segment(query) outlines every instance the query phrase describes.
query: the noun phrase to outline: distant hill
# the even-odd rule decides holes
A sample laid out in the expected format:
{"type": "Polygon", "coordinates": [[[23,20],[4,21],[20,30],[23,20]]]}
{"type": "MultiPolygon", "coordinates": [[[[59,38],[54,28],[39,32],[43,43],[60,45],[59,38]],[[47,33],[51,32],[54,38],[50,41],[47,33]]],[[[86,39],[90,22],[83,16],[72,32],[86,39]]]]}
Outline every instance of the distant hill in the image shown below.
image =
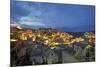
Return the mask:
{"type": "MultiPolygon", "coordinates": [[[[71,27],[55,27],[53,28],[61,31],[70,32],[86,32],[95,31],[95,26],[90,26],[86,25],[88,26],[82,25],[84,26],[71,27]]],[[[32,26],[34,25],[31,26],[23,24],[19,26],[21,26],[21,27],[25,28],[36,29],[43,28],[47,28],[49,27],[39,26],[32,26]]],[[[17,26],[19,24],[11,24],[11,26],[17,26]]]]}
{"type": "Polygon", "coordinates": [[[71,28],[65,27],[57,27],[56,29],[63,31],[70,32],[86,32],[95,31],[95,26],[80,26],[71,28]]]}
{"type": "Polygon", "coordinates": [[[28,28],[35,29],[44,28],[46,27],[40,26],[32,26],[34,25],[31,26],[23,24],[24,25],[20,25],[24,28],[28,28]]]}

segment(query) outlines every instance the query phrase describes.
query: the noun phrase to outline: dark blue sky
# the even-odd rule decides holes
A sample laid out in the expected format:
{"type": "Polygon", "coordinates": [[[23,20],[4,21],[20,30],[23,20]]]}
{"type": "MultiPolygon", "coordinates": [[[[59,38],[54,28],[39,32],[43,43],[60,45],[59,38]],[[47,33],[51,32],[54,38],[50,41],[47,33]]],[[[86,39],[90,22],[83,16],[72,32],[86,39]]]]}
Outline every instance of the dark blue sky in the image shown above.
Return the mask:
{"type": "Polygon", "coordinates": [[[91,5],[92,6],[86,5],[82,5],[62,4],[49,3],[37,2],[30,2],[16,1],[12,1],[11,4],[11,23],[14,23],[12,22],[19,24],[23,25],[23,24],[31,26],[38,26],[53,27],[67,27],[71,28],[84,26],[89,26],[86,28],[94,27],[95,25],[95,7],[91,5]]]}

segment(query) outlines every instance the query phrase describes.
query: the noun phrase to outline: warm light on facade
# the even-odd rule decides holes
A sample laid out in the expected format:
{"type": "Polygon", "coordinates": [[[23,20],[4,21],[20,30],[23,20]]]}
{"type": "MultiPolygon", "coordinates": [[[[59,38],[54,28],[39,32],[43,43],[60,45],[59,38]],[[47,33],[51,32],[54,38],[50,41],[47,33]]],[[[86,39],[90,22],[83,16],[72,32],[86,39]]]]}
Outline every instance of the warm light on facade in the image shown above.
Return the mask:
{"type": "Polygon", "coordinates": [[[32,41],[35,41],[36,39],[36,37],[34,37],[33,36],[32,41]]]}
{"type": "Polygon", "coordinates": [[[19,40],[14,39],[10,39],[11,42],[15,42],[19,40]]]}
{"type": "Polygon", "coordinates": [[[46,39],[44,43],[47,44],[50,42],[47,40],[46,39]]]}
{"type": "Polygon", "coordinates": [[[18,26],[15,28],[22,29],[22,27],[20,26],[18,26]]]}

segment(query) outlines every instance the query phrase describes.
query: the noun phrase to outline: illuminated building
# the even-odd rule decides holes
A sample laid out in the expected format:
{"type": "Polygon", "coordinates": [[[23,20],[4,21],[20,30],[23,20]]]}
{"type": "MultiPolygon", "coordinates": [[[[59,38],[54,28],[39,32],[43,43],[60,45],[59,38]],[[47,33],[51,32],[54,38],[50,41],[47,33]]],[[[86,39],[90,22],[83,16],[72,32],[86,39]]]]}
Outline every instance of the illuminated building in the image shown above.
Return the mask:
{"type": "Polygon", "coordinates": [[[20,26],[16,26],[17,29],[22,29],[22,27],[20,26]]]}
{"type": "Polygon", "coordinates": [[[14,39],[10,39],[11,42],[15,42],[19,40],[14,39]]]}

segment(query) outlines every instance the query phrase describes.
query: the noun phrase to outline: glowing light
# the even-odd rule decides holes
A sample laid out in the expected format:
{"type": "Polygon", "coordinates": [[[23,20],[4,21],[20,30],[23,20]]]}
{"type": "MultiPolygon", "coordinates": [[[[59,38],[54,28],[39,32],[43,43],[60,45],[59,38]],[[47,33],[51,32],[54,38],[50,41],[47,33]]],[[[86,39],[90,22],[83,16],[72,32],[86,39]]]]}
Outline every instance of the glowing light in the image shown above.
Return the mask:
{"type": "Polygon", "coordinates": [[[60,44],[56,42],[57,43],[53,43],[56,45],[60,44]]]}
{"type": "Polygon", "coordinates": [[[29,34],[29,37],[33,37],[33,35],[31,34],[29,34]]]}
{"type": "Polygon", "coordinates": [[[35,36],[32,40],[33,41],[37,40],[36,39],[35,36]]]}
{"type": "Polygon", "coordinates": [[[43,38],[44,39],[48,39],[45,35],[43,38]]]}
{"type": "Polygon", "coordinates": [[[49,41],[47,40],[45,40],[45,44],[48,44],[49,41]]]}
{"type": "Polygon", "coordinates": [[[18,40],[14,39],[10,39],[11,42],[16,42],[18,40]]]}
{"type": "Polygon", "coordinates": [[[20,26],[18,26],[15,28],[22,29],[22,27],[20,26]]]}
{"type": "Polygon", "coordinates": [[[41,37],[41,35],[39,34],[36,36],[41,37]]]}
{"type": "Polygon", "coordinates": [[[54,49],[56,47],[51,47],[51,49],[54,49]]]}

